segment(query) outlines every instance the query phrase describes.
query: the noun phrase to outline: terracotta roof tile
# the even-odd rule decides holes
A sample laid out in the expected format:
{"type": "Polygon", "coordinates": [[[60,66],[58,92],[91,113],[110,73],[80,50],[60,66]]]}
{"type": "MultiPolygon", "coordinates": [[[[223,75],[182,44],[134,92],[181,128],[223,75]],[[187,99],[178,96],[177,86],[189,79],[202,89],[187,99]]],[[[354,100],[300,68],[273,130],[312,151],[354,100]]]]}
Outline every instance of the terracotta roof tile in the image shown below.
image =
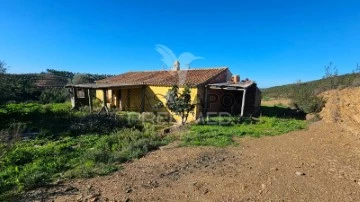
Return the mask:
{"type": "Polygon", "coordinates": [[[208,68],[194,69],[174,71],[149,71],[133,72],[129,72],[112,77],[107,78],[96,82],[98,84],[135,84],[158,85],[189,85],[193,86],[205,83],[209,80],[215,77],[224,71],[228,69],[227,67],[219,67],[217,68],[208,68]]]}

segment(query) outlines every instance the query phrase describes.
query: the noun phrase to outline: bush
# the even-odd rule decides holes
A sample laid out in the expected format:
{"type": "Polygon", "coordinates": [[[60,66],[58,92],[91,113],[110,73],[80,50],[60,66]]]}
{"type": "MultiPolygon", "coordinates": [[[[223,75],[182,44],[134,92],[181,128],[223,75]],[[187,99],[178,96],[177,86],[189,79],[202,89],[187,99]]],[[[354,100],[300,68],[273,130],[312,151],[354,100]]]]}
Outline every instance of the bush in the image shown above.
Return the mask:
{"type": "Polygon", "coordinates": [[[68,100],[69,96],[69,94],[67,91],[67,89],[61,88],[47,88],[43,90],[42,90],[40,95],[39,98],[39,102],[44,104],[49,103],[62,103],[68,100]]]}
{"type": "Polygon", "coordinates": [[[302,85],[304,84],[298,84],[294,89],[291,98],[291,103],[295,108],[300,110],[306,113],[317,113],[321,111],[325,104],[325,101],[323,97],[319,96],[316,95],[313,89],[304,87],[302,85]]]}
{"type": "Polygon", "coordinates": [[[138,119],[130,121],[129,122],[126,118],[118,117],[114,116],[116,115],[109,114],[111,115],[103,114],[91,114],[83,117],[75,118],[72,123],[70,128],[70,132],[73,134],[77,135],[88,134],[109,134],[119,128],[130,127],[134,127],[141,130],[142,126],[138,119]]]}

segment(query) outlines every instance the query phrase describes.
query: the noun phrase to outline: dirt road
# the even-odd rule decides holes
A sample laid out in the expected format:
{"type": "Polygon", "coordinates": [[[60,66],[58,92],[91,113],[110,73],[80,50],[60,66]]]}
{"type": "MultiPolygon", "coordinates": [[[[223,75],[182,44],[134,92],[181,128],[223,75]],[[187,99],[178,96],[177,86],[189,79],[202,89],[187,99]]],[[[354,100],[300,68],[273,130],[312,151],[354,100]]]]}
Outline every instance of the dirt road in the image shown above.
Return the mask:
{"type": "Polygon", "coordinates": [[[177,147],[175,143],[157,150],[138,160],[126,164],[122,170],[109,176],[99,177],[91,179],[69,182],[55,188],[49,188],[38,190],[28,196],[51,201],[189,201],[360,201],[360,136],[348,132],[342,129],[335,124],[327,124],[323,122],[318,122],[311,125],[308,129],[274,137],[248,138],[237,139],[239,145],[225,148],[201,147],[177,147]]]}

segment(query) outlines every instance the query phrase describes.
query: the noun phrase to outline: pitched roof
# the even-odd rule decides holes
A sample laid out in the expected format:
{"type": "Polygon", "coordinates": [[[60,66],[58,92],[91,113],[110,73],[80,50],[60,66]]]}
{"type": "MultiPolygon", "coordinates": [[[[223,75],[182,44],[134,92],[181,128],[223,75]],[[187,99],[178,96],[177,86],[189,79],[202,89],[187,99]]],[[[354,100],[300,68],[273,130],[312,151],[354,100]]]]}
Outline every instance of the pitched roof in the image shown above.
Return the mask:
{"type": "Polygon", "coordinates": [[[228,69],[227,67],[219,67],[215,68],[208,68],[194,69],[174,71],[149,71],[133,72],[129,72],[97,81],[96,84],[121,84],[154,85],[166,85],[164,86],[173,85],[189,85],[193,86],[205,83],[211,79],[215,77],[224,71],[228,69]]]}

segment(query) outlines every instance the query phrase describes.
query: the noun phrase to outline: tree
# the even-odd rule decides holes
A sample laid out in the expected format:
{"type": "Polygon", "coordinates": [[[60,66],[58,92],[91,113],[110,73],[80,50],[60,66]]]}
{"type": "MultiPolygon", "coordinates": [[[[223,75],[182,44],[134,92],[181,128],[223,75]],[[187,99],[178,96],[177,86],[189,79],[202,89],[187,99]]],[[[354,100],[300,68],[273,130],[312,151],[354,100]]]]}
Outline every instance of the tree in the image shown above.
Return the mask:
{"type": "Polygon", "coordinates": [[[292,94],[290,98],[291,98],[291,103],[295,108],[300,110],[306,113],[317,113],[321,111],[324,106],[325,102],[324,98],[322,96],[318,96],[315,91],[313,87],[307,83],[298,83],[293,86],[294,89],[292,94]]]}
{"type": "Polygon", "coordinates": [[[186,85],[181,93],[179,93],[179,87],[175,85],[168,91],[167,96],[167,101],[166,105],[170,111],[181,117],[181,124],[183,125],[185,124],[190,113],[194,110],[195,106],[194,104],[191,104],[191,91],[189,87],[187,86],[186,85]]]}
{"type": "Polygon", "coordinates": [[[325,76],[324,74],[323,79],[325,79],[327,83],[327,88],[330,89],[334,89],[339,85],[338,76],[338,70],[336,66],[333,66],[332,62],[330,62],[329,65],[325,65],[325,76]]]}
{"type": "Polygon", "coordinates": [[[325,74],[323,78],[325,78],[336,77],[338,74],[338,70],[336,66],[333,66],[332,62],[330,62],[329,65],[325,65],[325,74]]]}
{"type": "Polygon", "coordinates": [[[66,71],[61,71],[53,69],[46,69],[47,73],[52,74],[58,76],[64,77],[68,79],[72,79],[74,75],[74,73],[66,71]]]}
{"type": "Polygon", "coordinates": [[[6,63],[4,61],[0,60],[0,74],[2,74],[6,73],[7,69],[6,67],[6,63]]]}

